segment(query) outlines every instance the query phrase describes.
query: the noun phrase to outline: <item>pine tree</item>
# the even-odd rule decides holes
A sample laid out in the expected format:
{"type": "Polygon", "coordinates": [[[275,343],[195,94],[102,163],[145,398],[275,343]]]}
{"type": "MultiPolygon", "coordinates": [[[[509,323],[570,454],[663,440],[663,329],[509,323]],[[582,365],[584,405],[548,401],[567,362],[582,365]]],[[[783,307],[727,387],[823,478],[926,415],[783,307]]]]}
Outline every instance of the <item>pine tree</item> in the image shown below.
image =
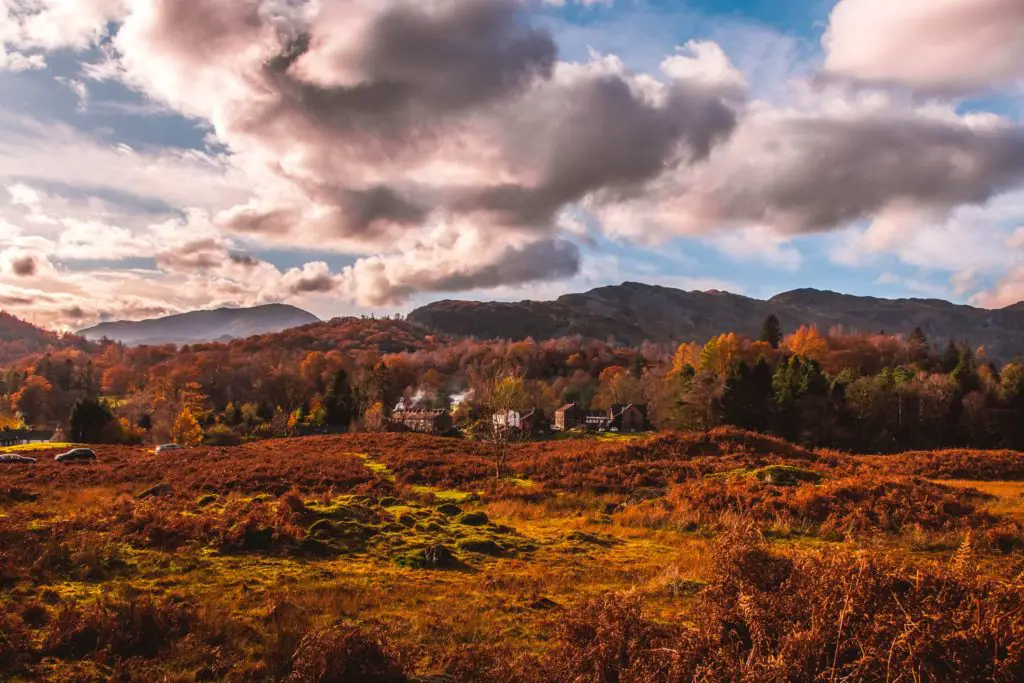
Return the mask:
{"type": "Polygon", "coordinates": [[[961,359],[961,354],[960,350],[954,342],[950,340],[941,358],[940,365],[941,372],[948,374],[953,372],[959,364],[961,359]]]}
{"type": "Polygon", "coordinates": [[[333,376],[326,395],[323,400],[323,408],[325,412],[325,419],[327,424],[334,427],[347,428],[351,423],[356,413],[355,397],[345,370],[340,368],[333,376]]]}
{"type": "Polygon", "coordinates": [[[81,398],[74,405],[71,412],[69,422],[71,440],[76,443],[98,443],[102,441],[109,426],[115,419],[106,402],[90,398],[81,398]]]}
{"type": "Polygon", "coordinates": [[[775,314],[771,314],[764,322],[762,330],[761,341],[768,343],[774,349],[779,348],[783,338],[781,323],[775,314]]]}
{"type": "Polygon", "coordinates": [[[929,343],[925,334],[920,327],[915,327],[915,328],[908,338],[908,344],[914,348],[927,348],[929,343]]]}
{"type": "Polygon", "coordinates": [[[756,429],[755,425],[759,411],[754,390],[753,376],[749,367],[744,361],[738,361],[725,384],[722,400],[723,418],[725,423],[745,429],[756,429]]]}

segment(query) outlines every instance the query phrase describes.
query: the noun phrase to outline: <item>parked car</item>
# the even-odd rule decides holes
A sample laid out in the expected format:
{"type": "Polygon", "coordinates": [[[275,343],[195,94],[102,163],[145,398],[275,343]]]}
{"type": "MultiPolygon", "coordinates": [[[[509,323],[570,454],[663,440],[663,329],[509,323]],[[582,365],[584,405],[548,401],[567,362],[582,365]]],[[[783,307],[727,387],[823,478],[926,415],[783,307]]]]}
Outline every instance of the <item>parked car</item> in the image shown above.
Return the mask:
{"type": "Polygon", "coordinates": [[[37,459],[16,454],[0,454],[0,464],[36,464],[37,459]]]}
{"type": "Polygon", "coordinates": [[[95,461],[97,457],[94,451],[88,448],[75,448],[64,453],[58,455],[54,458],[58,462],[74,462],[95,461]]]}
{"type": "Polygon", "coordinates": [[[159,455],[165,453],[182,450],[185,450],[185,447],[178,444],[170,443],[157,446],[155,450],[155,454],[159,455]]]}

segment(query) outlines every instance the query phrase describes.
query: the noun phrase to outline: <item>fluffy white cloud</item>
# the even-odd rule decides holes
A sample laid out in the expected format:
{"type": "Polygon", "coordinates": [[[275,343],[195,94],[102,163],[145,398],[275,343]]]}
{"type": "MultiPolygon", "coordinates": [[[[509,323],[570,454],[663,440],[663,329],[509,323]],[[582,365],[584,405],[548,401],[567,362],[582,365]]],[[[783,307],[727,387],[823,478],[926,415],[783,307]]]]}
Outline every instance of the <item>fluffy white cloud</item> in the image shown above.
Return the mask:
{"type": "Polygon", "coordinates": [[[368,306],[381,306],[399,303],[418,292],[463,292],[483,287],[488,288],[567,278],[578,273],[580,258],[578,248],[571,242],[558,238],[520,236],[514,239],[498,240],[465,221],[435,225],[426,235],[401,241],[395,250],[388,253],[359,260],[342,273],[341,288],[361,304],[368,306]]]}
{"type": "Polygon", "coordinates": [[[824,44],[827,51],[826,68],[831,72],[869,81],[900,83],[916,88],[937,90],[985,88],[1024,79],[1024,3],[1018,0],[841,0],[832,11],[824,44]]]}
{"type": "MultiPolygon", "coordinates": [[[[960,114],[950,103],[922,102],[861,85],[837,86],[802,78],[785,91],[773,85],[770,103],[750,100],[749,82],[717,42],[691,41],[663,61],[659,74],[635,74],[616,56],[594,54],[582,64],[559,61],[554,38],[528,15],[535,4],[518,0],[323,0],[309,3],[247,0],[0,0],[7,23],[0,30],[0,59],[41,60],[47,49],[103,44],[101,62],[85,68],[85,78],[121,80],[159,105],[210,125],[211,152],[132,149],[98,142],[67,128],[0,111],[0,181],[13,200],[0,209],[0,248],[34,250],[58,267],[49,277],[84,288],[84,276],[59,269],[82,261],[156,257],[156,269],[125,276],[153,283],[141,299],[118,299],[125,310],[185,306],[193,293],[234,304],[338,292],[366,305],[392,305],[424,292],[470,291],[578,278],[586,268],[575,242],[588,242],[598,231],[652,245],[680,236],[698,236],[735,261],[762,261],[787,270],[803,265],[794,243],[804,234],[837,231],[836,262],[862,264],[881,254],[896,254],[907,264],[955,270],[1011,267],[1003,226],[963,264],[948,255],[971,250],[983,217],[1024,182],[1024,130],[990,113],[960,114]],[[364,256],[340,274],[318,260],[287,271],[246,255],[253,248],[311,248],[364,256]],[[188,284],[188,297],[160,283],[188,284]],[[106,41],[108,19],[119,21],[106,41]]],[[[926,88],[976,87],[1017,78],[1021,3],[996,0],[905,0],[899,3],[841,0],[833,13],[827,40],[829,70],[863,81],[893,81],[926,88]],[[950,39],[938,39],[954,24],[966,29],[950,39]],[[966,28],[990,27],[983,42],[966,28]]],[[[114,274],[96,271],[87,286],[104,293],[114,274]]],[[[740,63],[761,61],[759,47],[740,63]]]]}

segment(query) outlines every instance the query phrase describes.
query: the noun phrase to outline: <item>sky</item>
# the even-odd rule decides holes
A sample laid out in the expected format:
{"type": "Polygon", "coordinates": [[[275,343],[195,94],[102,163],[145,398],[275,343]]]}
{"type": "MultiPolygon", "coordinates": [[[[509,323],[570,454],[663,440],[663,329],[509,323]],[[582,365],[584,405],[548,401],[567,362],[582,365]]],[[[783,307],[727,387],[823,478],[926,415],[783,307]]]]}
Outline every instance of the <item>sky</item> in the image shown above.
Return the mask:
{"type": "Polygon", "coordinates": [[[325,317],[403,312],[438,299],[541,300],[628,280],[698,290],[719,289],[761,298],[804,286],[870,296],[939,298],[996,309],[1024,300],[1024,4],[1019,0],[226,0],[0,0],[0,307],[41,325],[74,330],[107,320],[140,319],[203,308],[286,302],[325,317]]]}

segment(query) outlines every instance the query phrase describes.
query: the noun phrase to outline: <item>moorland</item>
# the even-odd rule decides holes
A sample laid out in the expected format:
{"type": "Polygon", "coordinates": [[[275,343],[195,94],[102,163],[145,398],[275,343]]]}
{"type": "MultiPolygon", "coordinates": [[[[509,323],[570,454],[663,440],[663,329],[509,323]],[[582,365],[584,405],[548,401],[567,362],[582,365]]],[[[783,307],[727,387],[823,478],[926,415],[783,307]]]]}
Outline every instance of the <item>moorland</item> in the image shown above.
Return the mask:
{"type": "Polygon", "coordinates": [[[265,440],[232,447],[200,447],[158,455],[141,446],[98,446],[96,463],[60,466],[44,448],[36,465],[0,468],[0,679],[16,681],[715,681],[1016,681],[1024,677],[1024,454],[1012,451],[949,450],[866,456],[811,449],[744,430],[722,429],[631,437],[607,435],[511,444],[504,477],[494,478],[493,444],[410,434],[354,434],[265,440]]]}

